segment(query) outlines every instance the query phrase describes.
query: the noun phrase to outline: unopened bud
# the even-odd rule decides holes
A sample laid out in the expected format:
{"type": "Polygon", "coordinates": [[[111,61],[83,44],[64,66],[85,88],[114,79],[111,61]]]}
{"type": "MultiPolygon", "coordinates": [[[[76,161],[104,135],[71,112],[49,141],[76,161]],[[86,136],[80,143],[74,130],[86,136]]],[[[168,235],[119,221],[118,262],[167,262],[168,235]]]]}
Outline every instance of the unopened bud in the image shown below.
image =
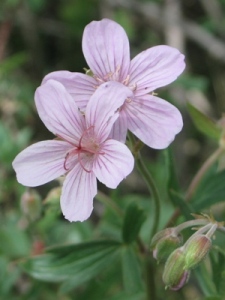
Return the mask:
{"type": "Polygon", "coordinates": [[[41,211],[41,199],[38,193],[34,190],[28,190],[22,195],[21,200],[21,209],[23,213],[27,216],[29,220],[34,221],[40,217],[41,211]]]}
{"type": "Polygon", "coordinates": [[[181,288],[188,280],[189,279],[190,271],[188,270],[184,270],[185,264],[185,256],[183,251],[183,247],[181,247],[172,252],[167,261],[166,262],[163,275],[163,280],[166,286],[166,288],[170,288],[172,290],[177,290],[181,288]]]}
{"type": "Polygon", "coordinates": [[[192,269],[196,267],[206,256],[208,253],[210,249],[212,244],[210,238],[207,236],[203,234],[199,234],[190,239],[192,240],[186,242],[184,246],[185,260],[185,269],[192,269]]]}
{"type": "Polygon", "coordinates": [[[173,228],[168,228],[164,230],[163,230],[158,233],[153,237],[151,245],[151,249],[153,250],[153,257],[159,262],[165,262],[171,253],[177,248],[181,245],[182,241],[183,240],[181,235],[176,233],[173,228]]]}

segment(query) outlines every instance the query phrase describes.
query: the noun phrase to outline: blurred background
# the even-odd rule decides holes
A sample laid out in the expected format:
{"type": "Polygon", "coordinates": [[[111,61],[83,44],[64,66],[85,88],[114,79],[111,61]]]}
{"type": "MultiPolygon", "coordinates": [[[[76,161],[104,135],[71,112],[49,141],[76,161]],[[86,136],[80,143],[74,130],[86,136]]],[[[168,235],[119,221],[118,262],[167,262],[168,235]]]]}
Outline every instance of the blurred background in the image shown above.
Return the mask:
{"type": "MultiPolygon", "coordinates": [[[[175,158],[175,164],[181,186],[185,190],[196,171],[203,162],[217,146],[217,141],[210,139],[195,128],[186,107],[188,101],[206,115],[218,122],[225,110],[225,0],[101,0],[0,0],[0,299],[63,299],[110,299],[123,299],[114,297],[121,286],[111,283],[110,287],[102,287],[100,279],[94,280],[77,290],[61,291],[58,285],[46,283],[33,279],[24,273],[17,262],[29,255],[41,254],[46,246],[87,240],[104,235],[116,235],[117,224],[113,227],[112,216],[108,216],[110,223],[100,218],[107,213],[100,202],[95,201],[95,210],[88,222],[71,224],[60,215],[58,182],[54,182],[31,191],[17,183],[11,163],[18,153],[32,143],[53,137],[39,119],[34,103],[34,93],[47,73],[58,70],[82,72],[88,67],[83,56],[81,44],[84,27],[91,21],[106,18],[113,19],[124,27],[130,40],[131,58],[143,50],[156,45],[165,44],[175,47],[185,54],[187,67],[183,75],[174,83],[157,91],[160,97],[169,101],[180,109],[184,120],[184,128],[171,147],[175,158]]],[[[117,191],[112,192],[112,198],[124,198],[124,203],[138,195],[144,199],[148,193],[144,183],[140,179],[138,174],[135,170],[117,191]]],[[[165,198],[164,175],[164,151],[155,151],[146,147],[142,150],[147,164],[153,173],[160,188],[161,196],[165,198]]],[[[181,294],[168,293],[168,299],[200,299],[201,293],[193,281],[181,294]]],[[[172,214],[174,208],[166,202],[161,222],[163,226],[172,214]]],[[[219,208],[219,216],[224,219],[224,205],[219,208]]],[[[103,192],[108,193],[103,187],[99,186],[103,192]]],[[[109,274],[108,283],[113,275],[109,274]]],[[[163,284],[159,281],[162,288],[163,284]]]]}

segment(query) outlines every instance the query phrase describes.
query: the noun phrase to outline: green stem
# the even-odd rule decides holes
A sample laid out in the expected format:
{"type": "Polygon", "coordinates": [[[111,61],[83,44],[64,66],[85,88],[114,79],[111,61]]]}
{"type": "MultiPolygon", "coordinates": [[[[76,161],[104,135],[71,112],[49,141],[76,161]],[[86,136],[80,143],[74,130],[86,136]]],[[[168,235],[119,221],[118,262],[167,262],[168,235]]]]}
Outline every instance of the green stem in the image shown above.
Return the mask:
{"type": "Polygon", "coordinates": [[[135,150],[134,153],[136,160],[136,164],[138,169],[140,173],[144,179],[153,198],[154,202],[154,211],[153,215],[154,217],[152,230],[150,236],[150,240],[157,231],[160,218],[160,199],[159,194],[154,181],[150,173],[145,166],[141,158],[141,156],[140,151],[139,153],[140,147],[135,146],[138,144],[138,145],[140,144],[135,142],[134,136],[130,133],[129,134],[129,138],[133,149],[135,150]],[[139,150],[137,152],[136,148],[137,149],[139,150]]]}
{"type": "Polygon", "coordinates": [[[176,234],[180,233],[183,230],[189,227],[198,226],[205,225],[209,224],[209,220],[205,219],[197,219],[193,220],[187,221],[183,223],[182,223],[175,227],[175,230],[174,230],[176,234]]]}
{"type": "Polygon", "coordinates": [[[156,288],[155,281],[155,275],[154,277],[155,272],[153,263],[151,258],[148,254],[145,259],[146,271],[146,281],[147,295],[147,299],[150,300],[155,300],[156,298],[156,291],[155,286],[156,288]]]}
{"type": "Polygon", "coordinates": [[[141,158],[140,153],[136,160],[136,164],[139,171],[143,177],[147,185],[149,190],[152,195],[154,202],[154,211],[153,215],[154,217],[152,230],[150,236],[150,240],[157,231],[160,218],[160,199],[159,194],[153,179],[151,175],[145,166],[141,158]]]}

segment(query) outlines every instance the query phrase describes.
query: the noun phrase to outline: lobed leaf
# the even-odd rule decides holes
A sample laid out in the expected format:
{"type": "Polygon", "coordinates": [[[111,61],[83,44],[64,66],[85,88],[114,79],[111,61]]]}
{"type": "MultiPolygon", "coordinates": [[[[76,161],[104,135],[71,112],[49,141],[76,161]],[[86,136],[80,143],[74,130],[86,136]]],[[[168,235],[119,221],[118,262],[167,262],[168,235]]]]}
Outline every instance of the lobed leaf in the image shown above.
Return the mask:
{"type": "Polygon", "coordinates": [[[141,291],[142,289],[142,285],[143,279],[142,281],[141,274],[140,263],[138,257],[131,246],[124,246],[121,253],[122,257],[122,264],[123,278],[123,282],[125,290],[128,294],[134,294],[141,291]]]}
{"type": "Polygon", "coordinates": [[[22,263],[22,268],[33,277],[42,281],[55,282],[66,281],[64,280],[71,279],[74,283],[74,287],[79,285],[95,276],[113,262],[118,255],[118,250],[121,244],[119,242],[106,240],[102,241],[89,242],[66,246],[55,247],[47,250],[46,254],[30,258],[22,263]]]}
{"type": "Polygon", "coordinates": [[[137,237],[142,225],[146,219],[147,215],[146,217],[145,211],[141,208],[135,203],[131,203],[128,207],[125,214],[122,230],[122,233],[123,241],[128,244],[132,243],[137,237]]]}

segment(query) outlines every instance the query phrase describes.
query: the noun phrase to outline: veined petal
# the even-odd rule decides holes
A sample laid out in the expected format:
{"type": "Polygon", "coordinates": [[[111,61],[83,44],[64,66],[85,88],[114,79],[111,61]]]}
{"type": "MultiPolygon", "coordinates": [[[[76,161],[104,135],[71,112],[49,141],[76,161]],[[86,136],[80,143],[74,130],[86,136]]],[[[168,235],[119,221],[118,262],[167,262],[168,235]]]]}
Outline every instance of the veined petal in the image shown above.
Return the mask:
{"type": "Polygon", "coordinates": [[[164,100],[154,96],[148,95],[139,97],[135,97],[134,101],[130,102],[125,105],[124,109],[127,115],[128,129],[136,135],[143,142],[150,147],[157,149],[163,149],[167,147],[174,139],[176,134],[180,132],[182,128],[183,124],[182,117],[179,111],[176,107],[169,103],[164,100]]]}
{"type": "Polygon", "coordinates": [[[97,85],[96,80],[92,77],[85,74],[73,72],[65,71],[58,71],[50,73],[49,74],[45,76],[42,82],[42,84],[46,83],[47,81],[52,79],[53,80],[59,81],[65,88],[68,91],[75,101],[77,105],[81,110],[85,108],[92,94],[95,92],[96,88],[95,89],[96,83],[97,85]]]}
{"type": "Polygon", "coordinates": [[[129,72],[130,76],[130,80],[129,85],[133,85],[137,87],[135,94],[139,96],[146,94],[158,88],[166,85],[174,81],[183,71],[185,67],[184,59],[184,55],[180,53],[177,49],[167,46],[161,45],[163,46],[156,46],[142,52],[132,59],[129,72]]]}
{"type": "Polygon", "coordinates": [[[64,163],[67,152],[73,147],[68,143],[63,141],[55,140],[50,140],[46,141],[39,142],[30,146],[17,155],[13,162],[13,167],[16,172],[18,182],[26,186],[33,187],[41,185],[46,183],[64,174],[66,171],[64,167],[64,163]]]}
{"type": "Polygon", "coordinates": [[[86,108],[85,115],[86,123],[88,128],[92,126],[94,127],[94,131],[96,135],[100,141],[104,141],[108,136],[111,130],[114,123],[119,115],[119,109],[124,103],[126,99],[133,96],[133,92],[128,88],[122,84],[114,81],[110,81],[103,84],[99,87],[90,99],[86,108]]]}
{"type": "Polygon", "coordinates": [[[107,75],[114,74],[113,80],[122,81],[127,77],[130,61],[129,41],[125,31],[120,25],[113,21],[108,19],[104,19],[100,21],[94,21],[87,25],[85,28],[83,35],[82,47],[85,58],[90,68],[95,75],[102,79],[106,79],[107,75]],[[117,71],[119,71],[117,78],[114,73],[117,71]]]}
{"type": "Polygon", "coordinates": [[[81,135],[84,130],[85,126],[84,118],[78,108],[78,107],[70,95],[66,90],[62,84],[54,80],[48,80],[45,84],[41,85],[36,91],[35,96],[35,101],[38,112],[41,119],[47,128],[57,136],[58,136],[73,144],[78,143],[81,135]]]}
{"type": "Polygon", "coordinates": [[[114,139],[120,142],[125,143],[126,139],[127,131],[127,121],[126,114],[125,114],[123,109],[122,109],[119,114],[119,118],[116,120],[108,137],[108,139],[114,139]]]}
{"type": "Polygon", "coordinates": [[[105,184],[108,188],[116,188],[121,181],[128,175],[130,174],[133,169],[134,165],[134,159],[130,151],[127,146],[115,140],[110,139],[105,142],[102,146],[100,152],[101,152],[95,160],[93,166],[93,170],[98,180],[105,184]]]}
{"type": "Polygon", "coordinates": [[[68,173],[64,182],[62,190],[61,203],[61,207],[63,214],[65,218],[72,222],[73,221],[83,221],[87,219],[90,215],[93,209],[93,199],[97,192],[97,184],[96,177],[93,172],[86,172],[78,162],[73,169],[68,173]]]}

